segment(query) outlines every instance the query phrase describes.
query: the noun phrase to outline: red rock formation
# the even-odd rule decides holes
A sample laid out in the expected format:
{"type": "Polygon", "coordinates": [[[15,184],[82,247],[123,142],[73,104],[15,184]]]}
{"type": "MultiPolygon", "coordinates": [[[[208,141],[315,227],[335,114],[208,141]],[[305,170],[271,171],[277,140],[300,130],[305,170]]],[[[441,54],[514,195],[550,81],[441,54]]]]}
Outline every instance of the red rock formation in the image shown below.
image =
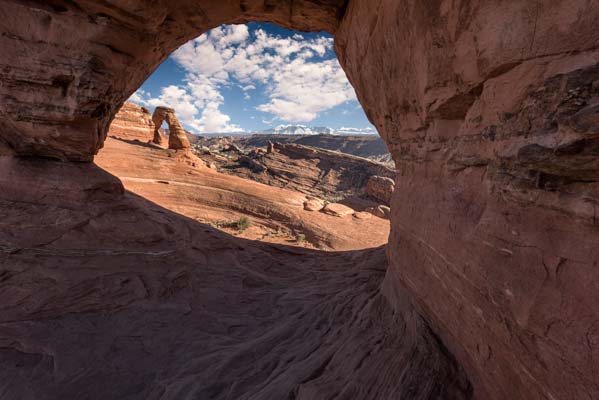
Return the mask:
{"type": "Polygon", "coordinates": [[[119,110],[111,124],[108,135],[118,138],[129,140],[139,140],[143,142],[148,142],[155,138],[154,128],[154,124],[152,120],[152,116],[146,108],[130,102],[126,102],[119,110]]]}
{"type": "MultiPolygon", "coordinates": [[[[237,232],[231,232],[243,238],[288,244],[290,239],[295,240],[295,232],[303,233],[306,239],[297,245],[325,250],[354,250],[377,247],[386,244],[389,233],[389,221],[374,218],[366,222],[350,218],[341,219],[323,213],[306,211],[305,202],[309,197],[297,192],[269,186],[250,180],[215,172],[207,168],[197,166],[205,164],[191,153],[173,150],[166,150],[140,143],[130,143],[108,137],[102,152],[96,158],[97,165],[121,179],[126,189],[161,206],[204,223],[226,227],[239,220],[240,216],[250,217],[253,225],[241,234],[237,232]]],[[[323,201],[318,199],[319,207],[318,212],[324,207],[323,201]]]]}
{"type": "Polygon", "coordinates": [[[237,158],[225,159],[221,157],[213,157],[214,161],[221,164],[223,171],[274,186],[284,187],[330,201],[338,202],[350,198],[364,197],[368,180],[374,175],[381,175],[391,177],[395,175],[395,171],[383,165],[363,158],[328,150],[294,144],[276,144],[276,151],[267,152],[250,152],[237,158]]]}
{"type": "Polygon", "coordinates": [[[102,145],[112,118],[122,104],[144,81],[161,61],[181,45],[213,27],[226,23],[241,23],[258,20],[268,20],[291,29],[334,32],[345,4],[345,0],[298,0],[291,2],[276,2],[259,0],[217,1],[199,4],[194,0],[184,0],[175,2],[149,3],[139,0],[106,3],[83,0],[66,1],[62,0],[43,1],[35,0],[27,2],[2,2],[1,15],[4,19],[0,47],[4,50],[0,79],[0,140],[8,143],[16,154],[32,154],[79,161],[90,161],[102,145]]]}
{"type": "Polygon", "coordinates": [[[365,191],[368,195],[376,199],[381,201],[385,204],[390,204],[395,187],[395,183],[393,179],[385,177],[377,176],[372,176],[368,181],[365,191]]]}
{"type": "MultiPolygon", "coordinates": [[[[492,0],[384,0],[208,1],[148,2],[36,1],[1,3],[0,134],[2,152],[88,162],[103,144],[110,121],[119,106],[167,55],[186,41],[221,23],[268,20],[290,28],[335,32],[336,51],[368,115],[386,141],[400,172],[393,201],[392,230],[388,252],[391,265],[384,282],[384,294],[401,315],[406,309],[405,295],[409,296],[436,334],[408,319],[393,322],[406,329],[408,342],[420,334],[427,346],[415,348],[439,357],[443,342],[467,371],[479,399],[599,399],[599,308],[599,233],[596,208],[599,203],[596,126],[599,71],[599,9],[596,0],[514,1],[492,0]]],[[[218,293],[220,303],[227,299],[229,288],[213,289],[204,277],[195,279],[196,266],[163,272],[179,265],[180,257],[205,257],[203,241],[161,264],[156,258],[171,257],[161,240],[161,236],[135,230],[135,241],[115,241],[105,224],[128,227],[132,214],[151,231],[161,233],[185,223],[152,212],[151,225],[134,202],[128,205],[127,219],[113,203],[77,210],[35,203],[49,198],[40,194],[33,203],[9,201],[3,209],[4,261],[3,282],[15,283],[2,292],[11,308],[3,328],[3,365],[22,365],[28,373],[8,372],[2,393],[24,399],[23,388],[65,395],[62,383],[52,379],[57,372],[81,398],[109,388],[145,388],[142,377],[157,376],[154,366],[166,360],[143,350],[157,337],[183,351],[207,355],[186,365],[180,375],[215,369],[205,346],[197,344],[193,320],[176,340],[155,326],[168,326],[173,316],[159,314],[164,310],[196,310],[190,303],[207,307],[214,299],[205,293],[218,293]],[[136,359],[136,368],[152,363],[152,370],[103,369],[107,358],[113,361],[136,359]],[[34,242],[36,228],[58,233],[47,245],[34,242]],[[92,312],[122,309],[129,304],[137,306],[110,318],[92,312]],[[22,221],[32,221],[32,215],[40,215],[39,227],[23,230],[22,221]],[[152,320],[140,320],[149,304],[155,304],[152,320]],[[144,265],[141,276],[127,274],[132,265],[144,265]],[[200,301],[189,303],[180,291],[190,291],[200,301]],[[98,248],[97,237],[107,237],[109,247],[98,248]],[[151,326],[157,335],[136,339],[151,326]],[[80,240],[78,248],[69,247],[72,238],[80,240]],[[126,371],[115,380],[113,370],[126,371]],[[50,300],[33,299],[31,292],[50,300]]],[[[246,370],[255,360],[257,347],[271,349],[277,328],[248,336],[248,328],[230,323],[240,317],[229,306],[217,320],[205,319],[212,339],[224,332],[238,345],[229,349],[222,368],[199,378],[214,383],[198,396],[214,396],[248,386],[238,378],[259,370],[275,380],[282,376],[271,369],[246,370]],[[230,381],[221,381],[224,367],[240,372],[230,381]]],[[[296,398],[317,398],[316,393],[337,395],[335,377],[346,377],[342,357],[318,360],[315,375],[301,373],[265,388],[258,398],[283,397],[267,390],[294,382],[325,382],[329,385],[298,389],[296,398]]],[[[369,393],[353,386],[343,395],[356,398],[433,397],[400,390],[421,390],[432,381],[397,382],[424,371],[399,369],[372,377],[369,393]]],[[[230,274],[229,280],[254,289],[240,297],[248,315],[265,311],[248,298],[273,282],[258,265],[230,274]]],[[[374,372],[397,361],[392,356],[362,365],[374,372]]],[[[162,394],[186,396],[184,386],[170,386],[166,377],[162,394]]],[[[178,244],[191,243],[196,236],[181,228],[178,244]]],[[[3,185],[19,186],[19,174],[3,185]]],[[[437,398],[461,397],[457,394],[436,393],[437,398]]],[[[409,344],[390,353],[404,355],[409,344]]],[[[306,324],[316,331],[321,325],[314,320],[306,324]]],[[[444,381],[433,373],[434,388],[444,381]]],[[[41,183],[49,172],[38,168],[41,183]]],[[[267,260],[268,249],[254,260],[267,260]]],[[[361,327],[342,325],[342,332],[361,327]]],[[[284,288],[276,299],[288,299],[284,288]]],[[[228,252],[210,260],[228,259],[228,252]]],[[[396,342],[385,335],[380,343],[396,342]]]]}
{"type": "Polygon", "coordinates": [[[173,108],[163,107],[156,107],[152,116],[152,120],[154,125],[154,138],[153,142],[160,145],[161,139],[160,128],[163,122],[167,123],[169,130],[169,149],[180,150],[190,148],[190,143],[187,137],[187,134],[175,114],[175,110],[173,108]]]}
{"type": "Polygon", "coordinates": [[[599,9],[597,1],[440,1],[352,0],[336,36],[336,51],[371,120],[389,145],[400,172],[392,206],[392,232],[389,245],[390,267],[385,284],[388,289],[406,288],[438,334],[468,370],[479,399],[599,399],[599,347],[598,343],[599,297],[599,231],[595,214],[599,200],[597,141],[578,120],[591,114],[598,92],[599,9]]]}

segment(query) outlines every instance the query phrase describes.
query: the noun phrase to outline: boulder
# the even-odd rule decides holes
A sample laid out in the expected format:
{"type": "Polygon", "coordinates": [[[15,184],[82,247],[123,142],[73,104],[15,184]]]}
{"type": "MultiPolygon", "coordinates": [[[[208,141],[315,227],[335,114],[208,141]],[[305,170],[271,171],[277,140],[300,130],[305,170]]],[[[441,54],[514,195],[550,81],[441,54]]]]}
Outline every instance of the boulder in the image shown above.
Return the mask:
{"type": "Polygon", "coordinates": [[[379,206],[373,207],[368,208],[366,211],[380,218],[389,219],[390,219],[390,209],[388,206],[380,205],[379,206]]]}
{"type": "Polygon", "coordinates": [[[355,211],[351,208],[342,204],[336,203],[328,203],[322,210],[322,212],[326,213],[326,214],[339,217],[343,217],[354,214],[355,211]]]}
{"type": "Polygon", "coordinates": [[[310,211],[320,211],[325,207],[325,203],[323,200],[316,198],[310,196],[303,204],[305,210],[310,211]]]}
{"type": "Polygon", "coordinates": [[[370,196],[382,202],[387,205],[391,204],[391,200],[395,187],[395,183],[393,179],[387,177],[377,176],[373,176],[368,179],[367,185],[365,189],[365,193],[370,196]]]}

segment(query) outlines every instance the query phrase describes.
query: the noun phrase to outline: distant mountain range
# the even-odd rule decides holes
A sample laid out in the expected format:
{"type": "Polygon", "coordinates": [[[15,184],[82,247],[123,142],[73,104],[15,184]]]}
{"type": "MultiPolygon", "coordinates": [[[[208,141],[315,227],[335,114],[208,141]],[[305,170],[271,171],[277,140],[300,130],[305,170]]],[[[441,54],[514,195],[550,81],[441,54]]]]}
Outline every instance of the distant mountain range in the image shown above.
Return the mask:
{"type": "Polygon", "coordinates": [[[319,135],[323,134],[345,136],[370,135],[377,135],[377,131],[372,128],[362,128],[364,129],[343,127],[341,128],[319,127],[311,127],[303,125],[281,125],[262,131],[257,131],[218,133],[203,133],[198,135],[201,136],[211,137],[218,136],[249,136],[258,134],[271,135],[319,135]]]}
{"type": "Polygon", "coordinates": [[[374,134],[378,134],[373,128],[356,129],[358,128],[347,128],[343,127],[338,129],[327,127],[311,127],[303,125],[280,125],[264,131],[252,132],[252,134],[265,134],[288,135],[316,135],[320,134],[339,135],[351,135],[374,134]]]}

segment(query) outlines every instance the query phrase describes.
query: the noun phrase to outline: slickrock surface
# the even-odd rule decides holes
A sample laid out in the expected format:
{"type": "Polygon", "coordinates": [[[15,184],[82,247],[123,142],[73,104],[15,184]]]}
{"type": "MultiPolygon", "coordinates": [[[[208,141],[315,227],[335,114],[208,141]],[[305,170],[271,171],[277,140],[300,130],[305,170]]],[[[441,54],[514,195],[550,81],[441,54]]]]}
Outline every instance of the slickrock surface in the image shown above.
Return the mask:
{"type": "Polygon", "coordinates": [[[216,172],[204,166],[204,162],[188,152],[163,149],[149,144],[135,143],[108,138],[105,147],[96,160],[98,165],[121,179],[127,189],[164,207],[199,221],[221,227],[228,232],[240,237],[328,250],[352,250],[376,247],[386,244],[389,234],[389,222],[379,217],[366,221],[350,217],[341,219],[323,213],[306,211],[304,205],[307,198],[303,193],[268,186],[254,181],[216,172]],[[248,216],[252,226],[240,233],[234,223],[242,216],[248,216]],[[297,242],[296,237],[300,234],[305,235],[305,240],[297,242]]]}
{"type": "Polygon", "coordinates": [[[147,108],[138,105],[130,102],[125,102],[116,115],[110,126],[108,135],[117,138],[129,140],[138,140],[142,142],[147,142],[152,140],[154,136],[154,124],[152,120],[152,116],[147,108]]]}
{"type": "MultiPolygon", "coordinates": [[[[201,1],[154,2],[142,1],[1,1],[0,6],[0,142],[0,152],[87,162],[102,147],[111,119],[123,102],[174,49],[218,24],[264,20],[290,28],[334,33],[336,52],[368,116],[386,142],[400,173],[392,203],[389,268],[384,281],[386,297],[400,316],[405,305],[390,293],[400,292],[409,297],[443,347],[465,368],[478,400],[599,399],[599,228],[597,217],[599,171],[596,127],[599,92],[599,8],[597,0],[434,0],[391,0],[201,1]]],[[[113,260],[103,253],[117,223],[123,231],[135,225],[134,238],[141,234],[131,211],[115,220],[121,209],[111,208],[92,221],[84,217],[65,231],[58,228],[74,214],[92,212],[90,204],[36,210],[47,196],[37,187],[38,196],[34,202],[7,203],[2,208],[7,263],[2,279],[21,281],[2,304],[18,304],[11,324],[3,326],[3,365],[10,365],[2,392],[34,398],[30,391],[48,387],[50,372],[63,381],[53,389],[70,398],[69,388],[96,393],[142,381],[136,373],[112,364],[124,350],[156,344],[191,357],[195,335],[172,336],[144,335],[162,327],[173,335],[173,322],[192,327],[196,319],[173,321],[157,312],[122,312],[120,321],[101,314],[68,313],[73,305],[115,311],[132,296],[177,296],[175,277],[157,274],[147,287],[135,279],[117,279],[136,265],[149,274],[153,269],[130,254],[129,262],[113,260]],[[67,235],[49,244],[51,251],[30,242],[14,247],[28,231],[19,226],[27,222],[43,229],[31,238],[59,229],[67,235]],[[70,363],[44,350],[51,335],[60,335],[55,348],[69,349],[70,363]],[[107,345],[103,334],[120,331],[126,333],[107,345]],[[85,369],[73,360],[81,353],[85,369]],[[134,322],[149,317],[156,318],[146,324],[134,322]],[[46,315],[62,317],[41,322],[46,315]],[[15,372],[18,365],[31,373],[15,372]],[[100,229],[107,219],[111,227],[100,229]]],[[[238,376],[248,376],[258,383],[277,376],[273,369],[261,368],[263,380],[247,372],[255,363],[256,351],[236,353],[236,344],[248,350],[264,343],[252,335],[224,343],[212,341],[210,348],[240,355],[227,364],[215,364],[210,351],[178,369],[176,390],[191,390],[204,382],[214,382],[213,397],[249,387],[238,376]],[[236,369],[236,384],[222,384],[223,371],[236,369]],[[195,380],[194,366],[210,376],[195,380]]],[[[334,391],[328,397],[363,398],[423,398],[416,391],[435,387],[419,367],[427,363],[413,356],[399,361],[392,356],[380,364],[360,364],[378,380],[350,374],[353,393],[334,391]],[[390,386],[404,393],[387,395],[390,386]],[[415,379],[407,385],[400,377],[415,379]]],[[[170,394],[170,375],[154,369],[166,362],[153,351],[147,351],[152,360],[137,359],[134,370],[156,363],[147,373],[153,380],[168,376],[158,390],[170,394]]],[[[165,230],[179,223],[157,223],[167,214],[151,214],[144,231],[165,230]]],[[[130,251],[144,253],[164,244],[162,232],[130,251]]],[[[172,236],[181,247],[193,242],[193,229],[172,236]]],[[[230,297],[247,300],[230,286],[222,288],[219,304],[230,297]]],[[[373,347],[371,340],[352,346],[352,355],[373,347]]],[[[22,177],[12,174],[8,188],[23,188],[22,177]]],[[[252,314],[244,303],[230,321],[252,314]]],[[[195,303],[184,312],[201,313],[207,303],[195,303]]],[[[46,169],[38,169],[39,181],[53,181],[46,169]]],[[[177,268],[179,259],[167,259],[160,268],[177,268]]],[[[411,337],[430,337],[421,330],[406,328],[411,337]]],[[[203,287],[194,280],[190,290],[211,290],[211,281],[203,287]]],[[[392,337],[403,330],[394,326],[384,332],[392,337]]],[[[226,321],[227,309],[209,321],[226,321]]],[[[283,290],[279,299],[293,297],[296,291],[283,290]]],[[[301,322],[313,332],[322,324],[301,322]]],[[[235,324],[231,321],[225,335],[235,335],[235,324]]],[[[286,386],[259,385],[265,396],[270,388],[286,386]]],[[[146,390],[141,382],[127,394],[146,390]]],[[[355,308],[340,306],[330,316],[355,308]]],[[[278,323],[298,329],[284,317],[278,323]]],[[[263,335],[282,332],[263,327],[263,335]]],[[[68,174],[65,181],[85,182],[68,174]]],[[[275,253],[269,246],[260,259],[275,253]]],[[[313,346],[315,357],[327,353],[313,346]]],[[[277,356],[271,368],[287,358],[277,356]]],[[[342,331],[349,334],[357,329],[352,325],[342,331]]],[[[300,354],[289,365],[304,359],[300,354]]]]}
{"type": "Polygon", "coordinates": [[[404,398],[417,399],[467,399],[472,390],[456,363],[440,350],[438,340],[405,299],[402,313],[393,310],[379,291],[386,264],[384,249],[332,253],[272,245],[232,237],[128,192],[119,195],[119,181],[90,164],[69,164],[40,160],[16,160],[0,157],[1,170],[11,172],[9,181],[0,177],[0,391],[3,400],[106,399],[293,399],[314,400],[336,398],[374,400],[404,398]],[[15,178],[32,184],[16,192],[8,190],[15,178]]]}

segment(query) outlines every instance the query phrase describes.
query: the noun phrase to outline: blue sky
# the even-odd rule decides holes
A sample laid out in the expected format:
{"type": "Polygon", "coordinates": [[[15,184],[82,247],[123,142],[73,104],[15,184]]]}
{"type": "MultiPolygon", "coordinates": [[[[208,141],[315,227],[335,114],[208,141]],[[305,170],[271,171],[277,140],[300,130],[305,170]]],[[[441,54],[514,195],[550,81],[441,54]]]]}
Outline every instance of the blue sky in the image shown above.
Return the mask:
{"type": "Polygon", "coordinates": [[[189,42],[173,53],[146,81],[130,100],[153,108],[159,105],[174,107],[179,118],[188,130],[195,133],[204,133],[264,130],[278,125],[295,124],[340,128],[373,129],[356,98],[355,93],[339,64],[333,49],[333,38],[325,33],[303,33],[286,30],[271,24],[251,23],[245,25],[232,25],[216,28],[189,42]]]}

